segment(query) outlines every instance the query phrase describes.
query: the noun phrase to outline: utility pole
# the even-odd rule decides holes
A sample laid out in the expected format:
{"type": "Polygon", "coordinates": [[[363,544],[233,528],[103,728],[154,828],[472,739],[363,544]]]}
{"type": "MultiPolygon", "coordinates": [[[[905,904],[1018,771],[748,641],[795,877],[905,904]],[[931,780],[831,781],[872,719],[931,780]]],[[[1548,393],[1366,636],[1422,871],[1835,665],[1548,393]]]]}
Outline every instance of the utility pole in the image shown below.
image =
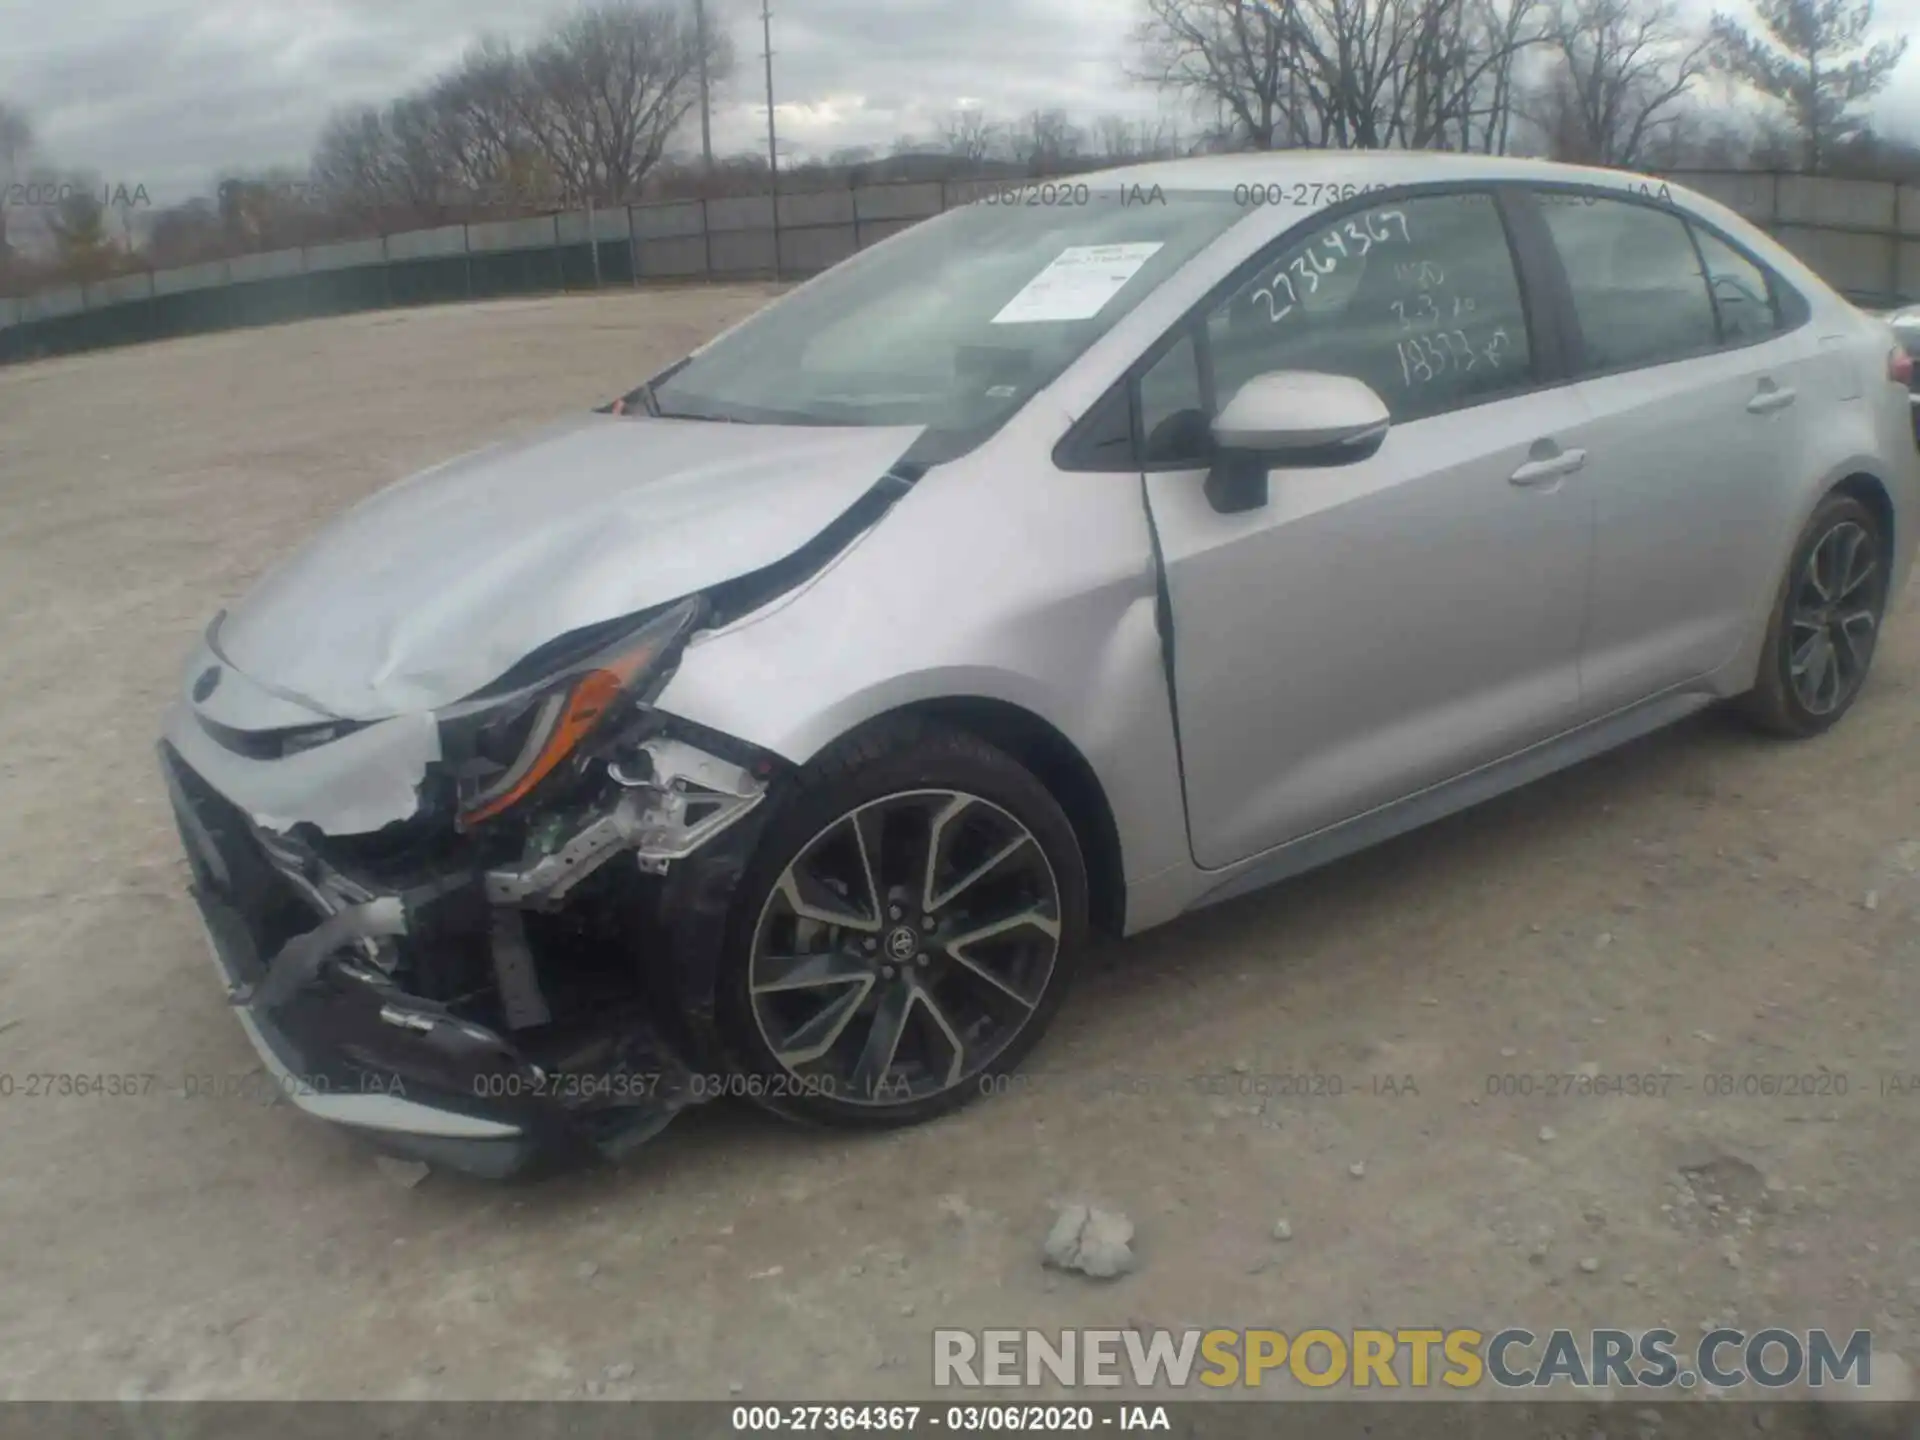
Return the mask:
{"type": "Polygon", "coordinates": [[[770,191],[772,210],[773,264],[775,280],[781,279],[778,173],[773,83],[772,52],[770,33],[770,0],[762,0],[763,42],[764,46],[770,191]]]}
{"type": "Polygon", "coordinates": [[[777,194],[778,176],[775,124],[772,59],[773,55],[770,37],[770,15],[769,0],[762,0],[763,41],[764,49],[768,139],[768,154],[773,191],[777,194]]]}
{"type": "Polygon", "coordinates": [[[697,45],[699,50],[699,74],[702,146],[705,173],[711,176],[713,165],[710,120],[710,89],[708,60],[709,46],[705,6],[705,0],[694,0],[697,45]]]}

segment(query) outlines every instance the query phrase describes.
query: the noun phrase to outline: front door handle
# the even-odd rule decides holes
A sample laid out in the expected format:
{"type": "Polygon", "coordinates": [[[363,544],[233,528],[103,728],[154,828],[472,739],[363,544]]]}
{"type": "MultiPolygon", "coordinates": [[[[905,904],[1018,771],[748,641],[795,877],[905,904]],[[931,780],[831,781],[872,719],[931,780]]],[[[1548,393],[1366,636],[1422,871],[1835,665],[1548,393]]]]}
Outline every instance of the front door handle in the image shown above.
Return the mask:
{"type": "Polygon", "coordinates": [[[1746,408],[1750,413],[1759,414],[1771,413],[1785,408],[1793,403],[1797,394],[1793,389],[1769,387],[1757,392],[1746,404],[1746,408]]]}
{"type": "Polygon", "coordinates": [[[1539,485],[1577,471],[1585,465],[1586,453],[1584,449],[1566,449],[1553,456],[1523,463],[1510,477],[1510,482],[1518,487],[1539,485]]]}

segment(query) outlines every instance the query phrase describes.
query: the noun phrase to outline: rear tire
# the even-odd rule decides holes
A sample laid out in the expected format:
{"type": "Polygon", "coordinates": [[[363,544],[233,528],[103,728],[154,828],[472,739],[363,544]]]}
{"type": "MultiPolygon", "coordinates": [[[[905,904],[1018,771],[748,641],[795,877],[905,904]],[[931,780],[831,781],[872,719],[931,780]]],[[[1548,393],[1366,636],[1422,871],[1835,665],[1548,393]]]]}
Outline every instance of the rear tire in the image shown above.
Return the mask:
{"type": "Polygon", "coordinates": [[[920,1123],[989,1092],[1038,1042],[1063,999],[1088,931],[1087,877],[1072,825],[1047,788],[1011,757],[969,733],[903,717],[844,740],[808,767],[778,804],[736,896],[720,978],[718,1019],[738,1090],[784,1116],[844,1127],[887,1128],[920,1123]]]}
{"type": "Polygon", "coordinates": [[[1850,710],[1867,681],[1888,592],[1888,547],[1880,520],[1856,498],[1837,491],[1823,499],[1802,530],[1775,599],[1754,687],[1736,702],[1742,717],[1761,730],[1794,738],[1809,738],[1830,728],[1850,710]]]}

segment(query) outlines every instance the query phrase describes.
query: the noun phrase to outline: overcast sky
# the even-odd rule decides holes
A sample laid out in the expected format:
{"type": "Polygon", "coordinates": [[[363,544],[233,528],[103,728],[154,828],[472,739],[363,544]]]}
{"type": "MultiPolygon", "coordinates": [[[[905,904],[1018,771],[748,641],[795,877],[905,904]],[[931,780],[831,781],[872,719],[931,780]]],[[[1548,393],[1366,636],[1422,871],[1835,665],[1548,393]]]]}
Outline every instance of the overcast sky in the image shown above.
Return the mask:
{"type": "MultiPolygon", "coordinates": [[[[37,131],[40,158],[65,170],[86,170],[108,185],[144,185],[157,205],[212,190],[217,171],[287,165],[304,170],[325,117],[341,103],[380,103],[447,68],[483,32],[523,42],[571,5],[569,0],[0,0],[0,97],[25,110],[37,131]]],[[[901,133],[931,134],[953,108],[974,103],[999,116],[1058,106],[1084,122],[1102,113],[1150,116],[1160,109],[1154,94],[1126,83],[1123,71],[1138,0],[774,0],[775,85],[782,150],[822,154],[840,146],[885,145],[901,133]]],[[[741,72],[716,112],[716,150],[765,146],[758,0],[709,0],[709,15],[735,38],[741,72]]],[[[1888,131],[1920,136],[1920,58],[1909,55],[1876,116],[1888,131]]],[[[1920,18],[1920,0],[1878,0],[1881,29],[1899,34],[1920,18]]],[[[1688,0],[1704,14],[1711,0],[1688,0]]]]}

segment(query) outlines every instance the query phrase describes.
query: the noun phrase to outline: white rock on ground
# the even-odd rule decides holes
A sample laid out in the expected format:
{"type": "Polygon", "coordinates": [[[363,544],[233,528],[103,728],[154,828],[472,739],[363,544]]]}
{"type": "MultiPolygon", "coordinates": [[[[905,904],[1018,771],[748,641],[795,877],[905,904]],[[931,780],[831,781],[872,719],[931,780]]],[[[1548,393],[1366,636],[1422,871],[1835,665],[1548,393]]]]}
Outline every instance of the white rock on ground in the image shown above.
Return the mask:
{"type": "Polygon", "coordinates": [[[1072,1203],[1060,1211],[1045,1243],[1045,1263],[1061,1269],[1076,1270],[1096,1278],[1112,1278],[1131,1271],[1135,1262],[1129,1245],[1134,1231],[1133,1223],[1123,1214],[1072,1203]]]}

